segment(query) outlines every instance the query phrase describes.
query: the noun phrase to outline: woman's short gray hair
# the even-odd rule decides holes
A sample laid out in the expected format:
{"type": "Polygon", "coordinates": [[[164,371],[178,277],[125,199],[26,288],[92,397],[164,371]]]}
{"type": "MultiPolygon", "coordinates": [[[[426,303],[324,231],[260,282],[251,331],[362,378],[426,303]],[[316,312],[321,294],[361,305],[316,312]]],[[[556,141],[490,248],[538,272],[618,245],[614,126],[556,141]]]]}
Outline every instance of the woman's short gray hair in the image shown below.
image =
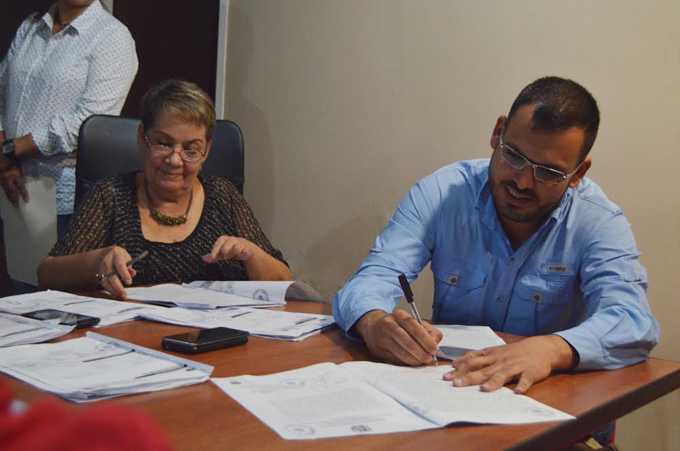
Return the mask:
{"type": "Polygon", "coordinates": [[[206,140],[211,141],[216,122],[215,108],[212,99],[197,84],[182,80],[170,79],[159,82],[146,92],[140,103],[141,120],[145,130],[152,128],[159,114],[165,112],[173,116],[206,128],[206,140]]]}

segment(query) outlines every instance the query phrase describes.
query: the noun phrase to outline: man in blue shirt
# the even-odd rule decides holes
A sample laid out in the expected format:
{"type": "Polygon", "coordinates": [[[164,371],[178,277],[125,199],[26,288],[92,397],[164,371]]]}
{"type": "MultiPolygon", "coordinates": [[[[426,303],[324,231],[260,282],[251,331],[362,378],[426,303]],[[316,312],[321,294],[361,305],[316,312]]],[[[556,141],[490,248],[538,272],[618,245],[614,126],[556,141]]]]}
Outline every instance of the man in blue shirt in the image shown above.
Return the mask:
{"type": "Polygon", "coordinates": [[[487,325],[496,330],[530,337],[519,342],[468,353],[452,363],[455,369],[444,376],[456,386],[481,385],[481,390],[494,391],[510,381],[517,381],[515,392],[522,393],[557,370],[615,369],[644,360],[659,338],[659,328],[646,300],[647,274],[641,265],[629,222],[594,182],[584,177],[591,165],[589,154],[599,128],[599,111],[594,97],[578,83],[556,77],[544,77],[523,88],[507,116],[499,116],[490,139],[492,158],[454,163],[419,181],[408,193],[365,261],[334,299],[333,316],[351,337],[362,338],[374,356],[390,362],[419,366],[430,361],[442,334],[427,323],[423,326],[403,310],[392,311],[403,294],[397,276],[403,272],[412,281],[429,261],[434,275],[433,322],[487,325]]]}

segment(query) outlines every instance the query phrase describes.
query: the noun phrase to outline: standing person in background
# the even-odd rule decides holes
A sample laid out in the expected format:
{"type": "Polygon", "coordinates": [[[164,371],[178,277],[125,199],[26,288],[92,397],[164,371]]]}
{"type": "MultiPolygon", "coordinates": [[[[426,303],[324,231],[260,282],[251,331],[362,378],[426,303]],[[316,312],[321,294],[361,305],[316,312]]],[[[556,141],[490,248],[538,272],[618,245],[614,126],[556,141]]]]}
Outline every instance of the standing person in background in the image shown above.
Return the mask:
{"type": "MultiPolygon", "coordinates": [[[[5,57],[0,64],[0,141],[2,148],[0,159],[0,183],[8,199],[17,207],[20,201],[30,202],[25,186],[24,176],[46,177],[54,178],[56,187],[57,225],[58,237],[62,234],[73,211],[75,188],[76,145],[80,124],[92,114],[119,114],[137,71],[138,65],[134,41],[127,28],[105,10],[98,0],[59,0],[45,15],[33,14],[21,24],[5,57]]],[[[29,288],[13,283],[13,292],[29,288]]]]}

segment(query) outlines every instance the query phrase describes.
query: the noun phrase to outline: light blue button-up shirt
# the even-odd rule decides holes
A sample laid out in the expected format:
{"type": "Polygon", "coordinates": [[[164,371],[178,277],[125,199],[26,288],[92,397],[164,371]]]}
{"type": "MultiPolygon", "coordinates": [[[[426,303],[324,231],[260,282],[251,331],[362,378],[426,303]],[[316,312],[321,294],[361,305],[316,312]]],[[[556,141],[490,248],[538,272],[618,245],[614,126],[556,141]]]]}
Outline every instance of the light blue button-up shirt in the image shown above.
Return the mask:
{"type": "Polygon", "coordinates": [[[404,272],[411,282],[430,261],[434,278],[433,322],[486,325],[495,330],[528,336],[556,333],[570,343],[579,354],[578,369],[614,369],[644,360],[658,341],[659,325],[651,313],[646,296],[647,274],[640,262],[630,224],[617,206],[607,199],[600,187],[585,177],[576,188],[568,188],[559,205],[532,236],[514,251],[497,216],[488,180],[489,159],[454,163],[419,181],[403,199],[390,222],[357,272],[336,296],[333,306],[334,318],[347,332],[363,314],[376,308],[390,313],[403,295],[397,277],[404,272]]]}

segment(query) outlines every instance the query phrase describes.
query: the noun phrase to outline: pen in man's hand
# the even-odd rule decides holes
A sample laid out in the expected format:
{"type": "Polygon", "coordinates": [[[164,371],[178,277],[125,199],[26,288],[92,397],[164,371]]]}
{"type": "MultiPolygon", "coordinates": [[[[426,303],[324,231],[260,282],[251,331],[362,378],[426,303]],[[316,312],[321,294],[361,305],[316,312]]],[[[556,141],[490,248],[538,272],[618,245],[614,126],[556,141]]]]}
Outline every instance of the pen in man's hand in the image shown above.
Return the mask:
{"type": "MultiPolygon", "coordinates": [[[[414,302],[413,294],[407,279],[404,274],[399,274],[398,278],[406,299],[411,309],[414,316],[420,325],[424,327],[423,323],[416,306],[414,302]]],[[[438,366],[438,361],[436,355],[432,355],[432,361],[438,366]]]]}
{"type": "MultiPolygon", "coordinates": [[[[140,261],[144,258],[149,254],[149,250],[144,250],[144,251],[134,258],[126,263],[127,267],[131,266],[140,261]]],[[[100,284],[103,279],[107,279],[119,273],[116,269],[115,269],[110,272],[102,276],[101,277],[100,284]]]]}

